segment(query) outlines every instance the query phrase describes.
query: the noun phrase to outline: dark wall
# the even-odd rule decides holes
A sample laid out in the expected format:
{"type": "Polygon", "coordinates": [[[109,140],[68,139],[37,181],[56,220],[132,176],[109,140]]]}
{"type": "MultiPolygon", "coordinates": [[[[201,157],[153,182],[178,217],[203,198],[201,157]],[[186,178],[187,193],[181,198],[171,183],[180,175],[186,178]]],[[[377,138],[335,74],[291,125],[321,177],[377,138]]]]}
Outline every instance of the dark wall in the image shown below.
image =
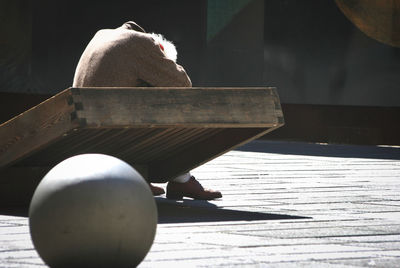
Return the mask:
{"type": "Polygon", "coordinates": [[[333,1],[305,0],[267,0],[265,4],[265,52],[264,57],[265,69],[264,78],[265,84],[277,86],[283,103],[302,104],[376,106],[400,106],[400,49],[386,45],[368,37],[352,24],[342,13],[333,1]]]}
{"type": "Polygon", "coordinates": [[[203,45],[203,19],[204,1],[181,1],[177,0],[167,1],[127,1],[123,0],[105,1],[57,1],[43,0],[34,5],[33,36],[33,53],[32,57],[34,74],[40,84],[35,87],[38,92],[53,92],[68,87],[72,84],[72,80],[76,65],[83,50],[97,30],[108,28],[114,28],[118,27],[128,20],[134,20],[149,32],[157,32],[165,34],[166,38],[173,40],[179,51],[178,58],[179,62],[188,68],[190,73],[196,73],[196,65],[192,62],[197,62],[199,58],[198,52],[203,45]]]}
{"type": "Polygon", "coordinates": [[[105,28],[114,28],[118,27],[128,20],[134,20],[145,28],[149,32],[157,32],[162,33],[169,39],[174,40],[179,52],[178,61],[187,68],[189,73],[193,73],[195,81],[199,66],[193,63],[199,62],[204,45],[206,1],[181,1],[177,0],[163,1],[158,0],[136,1],[115,0],[111,1],[96,1],[90,0],[82,1],[72,0],[68,1],[32,0],[3,0],[0,5],[3,22],[0,29],[1,39],[0,69],[2,74],[0,78],[0,91],[5,92],[54,93],[71,86],[75,67],[83,50],[96,31],[105,28]]]}
{"type": "Polygon", "coordinates": [[[71,85],[75,67],[84,48],[96,31],[103,28],[114,28],[129,20],[135,20],[147,30],[162,33],[176,44],[179,52],[178,62],[183,65],[191,77],[195,86],[277,86],[283,103],[336,105],[377,106],[400,106],[400,49],[383,44],[368,37],[355,27],[341,12],[334,1],[304,0],[202,0],[183,1],[179,0],[162,0],[132,1],[120,0],[108,1],[78,0],[62,1],[40,0],[3,0],[0,4],[2,20],[0,27],[0,92],[55,93],[71,85]]]}
{"type": "MultiPolygon", "coordinates": [[[[117,28],[125,21],[134,20],[148,31],[161,33],[174,42],[178,49],[178,63],[184,66],[191,78],[194,86],[247,86],[262,85],[263,68],[264,0],[235,0],[231,1],[203,0],[186,1],[178,0],[164,1],[160,0],[134,1],[117,0],[113,1],[81,1],[73,0],[67,1],[35,0],[3,0],[14,8],[7,15],[7,28],[12,28],[16,38],[8,41],[7,45],[11,50],[9,59],[16,67],[30,70],[23,72],[11,72],[0,81],[0,91],[6,92],[55,93],[71,85],[75,67],[83,50],[96,31],[105,28],[117,28]],[[25,57],[23,61],[13,61],[15,55],[20,54],[22,50],[25,57]],[[23,46],[18,51],[14,48],[17,44],[23,46]],[[17,81],[26,81],[23,85],[17,81]],[[20,16],[15,18],[15,13],[20,16]]],[[[0,64],[0,68],[7,68],[6,64],[0,64]]]]}
{"type": "Polygon", "coordinates": [[[19,91],[25,91],[29,90],[31,73],[32,35],[32,11],[31,2],[28,0],[4,0],[0,2],[0,91],[10,91],[14,92],[19,91]]]}
{"type": "Polygon", "coordinates": [[[207,18],[206,16],[207,28],[206,37],[207,43],[204,49],[204,56],[200,73],[199,85],[206,86],[240,86],[244,87],[257,86],[266,86],[263,82],[264,62],[264,0],[241,0],[231,1],[209,0],[207,2],[207,18]]]}

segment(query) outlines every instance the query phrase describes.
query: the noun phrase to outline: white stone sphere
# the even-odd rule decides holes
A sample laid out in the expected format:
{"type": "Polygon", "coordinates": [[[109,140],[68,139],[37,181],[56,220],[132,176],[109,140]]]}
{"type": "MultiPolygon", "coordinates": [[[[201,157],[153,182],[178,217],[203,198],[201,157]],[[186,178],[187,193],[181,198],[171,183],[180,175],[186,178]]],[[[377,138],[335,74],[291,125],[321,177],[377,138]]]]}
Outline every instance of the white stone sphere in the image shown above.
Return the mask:
{"type": "Polygon", "coordinates": [[[157,224],[157,210],[154,198],[147,183],[138,172],[125,162],[114,157],[100,154],[85,154],[69,158],[60,163],[50,170],[40,183],[34,193],[29,210],[29,222],[31,237],[36,250],[45,263],[51,267],[135,267],[144,259],[152,244],[155,236],[157,224]]]}

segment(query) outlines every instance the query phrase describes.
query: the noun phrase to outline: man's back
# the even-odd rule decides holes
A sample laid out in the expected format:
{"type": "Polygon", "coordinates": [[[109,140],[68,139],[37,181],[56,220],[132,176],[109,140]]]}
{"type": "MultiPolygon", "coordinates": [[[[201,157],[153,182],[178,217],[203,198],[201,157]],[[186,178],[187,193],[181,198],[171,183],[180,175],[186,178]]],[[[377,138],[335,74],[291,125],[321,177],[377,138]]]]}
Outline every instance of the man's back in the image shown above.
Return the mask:
{"type": "Polygon", "coordinates": [[[76,70],[73,83],[73,87],[132,87],[144,85],[144,84],[154,86],[191,87],[191,82],[184,69],[172,60],[168,59],[160,47],[150,34],[140,32],[126,28],[123,26],[116,29],[107,29],[98,31],[86,48],[81,57],[76,70]]]}

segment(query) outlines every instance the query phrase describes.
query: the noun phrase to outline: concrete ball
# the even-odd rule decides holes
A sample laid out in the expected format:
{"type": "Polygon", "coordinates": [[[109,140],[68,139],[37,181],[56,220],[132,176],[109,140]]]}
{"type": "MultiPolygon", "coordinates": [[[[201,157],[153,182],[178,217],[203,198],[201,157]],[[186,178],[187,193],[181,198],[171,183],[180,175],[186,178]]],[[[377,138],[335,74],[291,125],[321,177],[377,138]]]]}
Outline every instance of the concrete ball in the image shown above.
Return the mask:
{"type": "Polygon", "coordinates": [[[29,222],[31,237],[36,250],[45,263],[51,267],[133,267],[138,265],[144,258],[150,249],[155,236],[157,224],[157,208],[151,191],[147,183],[138,172],[125,162],[114,157],[100,154],[85,154],[72,157],[63,161],[50,170],[40,183],[34,193],[29,210],[29,222]]]}

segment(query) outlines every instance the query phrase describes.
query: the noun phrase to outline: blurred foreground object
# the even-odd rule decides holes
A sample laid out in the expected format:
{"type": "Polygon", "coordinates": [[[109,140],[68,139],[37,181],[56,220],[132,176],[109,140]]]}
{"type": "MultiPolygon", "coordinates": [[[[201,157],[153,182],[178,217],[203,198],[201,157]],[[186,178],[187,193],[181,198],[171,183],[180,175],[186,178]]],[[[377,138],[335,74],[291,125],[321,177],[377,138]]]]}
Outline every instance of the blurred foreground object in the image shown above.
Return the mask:
{"type": "Polygon", "coordinates": [[[368,36],[380,42],[393,46],[400,47],[400,0],[336,0],[336,4],[349,20],[368,36]]]}

